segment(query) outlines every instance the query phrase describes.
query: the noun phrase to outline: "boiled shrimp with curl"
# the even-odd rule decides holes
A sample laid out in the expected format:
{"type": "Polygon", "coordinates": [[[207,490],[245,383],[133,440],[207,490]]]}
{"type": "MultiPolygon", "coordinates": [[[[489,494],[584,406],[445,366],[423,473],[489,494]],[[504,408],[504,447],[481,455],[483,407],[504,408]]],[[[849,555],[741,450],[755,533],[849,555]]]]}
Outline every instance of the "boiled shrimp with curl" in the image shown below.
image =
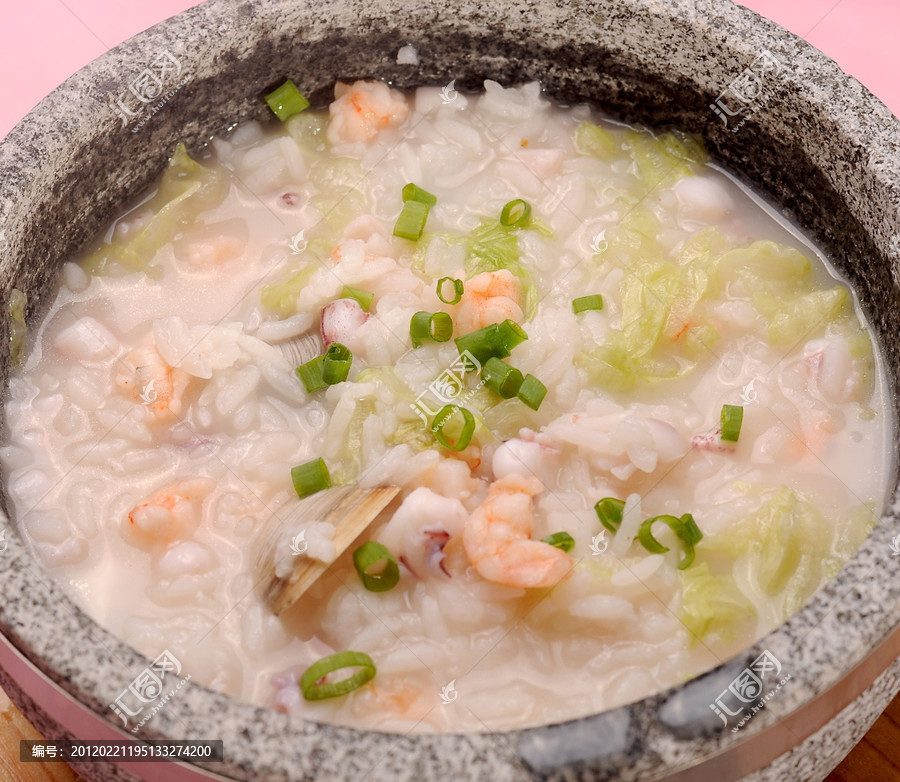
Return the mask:
{"type": "Polygon", "coordinates": [[[169,365],[161,356],[155,345],[143,345],[132,350],[125,356],[125,362],[133,370],[119,372],[115,380],[117,387],[135,400],[144,404],[157,420],[180,416],[183,408],[183,395],[190,380],[189,375],[180,369],[169,365]]]}
{"type": "Polygon", "coordinates": [[[199,524],[201,507],[204,500],[213,490],[215,486],[214,481],[208,478],[189,478],[181,481],[158,491],[145,502],[134,507],[128,514],[129,532],[134,533],[136,539],[143,543],[167,543],[174,540],[188,538],[199,524]]]}
{"type": "Polygon", "coordinates": [[[466,333],[509,319],[518,322],[523,320],[524,315],[519,303],[520,292],[518,279],[508,270],[503,269],[493,272],[483,272],[466,281],[464,292],[458,307],[455,320],[460,333],[466,333]]]}
{"type": "Polygon", "coordinates": [[[487,497],[467,520],[463,532],[463,542],[466,555],[477,572],[488,581],[516,587],[550,587],[561,581],[572,569],[573,561],[565,552],[547,543],[529,538],[533,530],[533,497],[544,489],[538,478],[509,474],[491,484],[487,497]]]}
{"type": "Polygon", "coordinates": [[[335,101],[329,105],[330,122],[326,133],[329,143],[336,144],[342,142],[368,142],[375,138],[382,130],[401,124],[408,116],[409,110],[406,100],[402,94],[389,88],[384,82],[370,81],[358,81],[350,85],[338,82],[335,87],[335,101]]]}

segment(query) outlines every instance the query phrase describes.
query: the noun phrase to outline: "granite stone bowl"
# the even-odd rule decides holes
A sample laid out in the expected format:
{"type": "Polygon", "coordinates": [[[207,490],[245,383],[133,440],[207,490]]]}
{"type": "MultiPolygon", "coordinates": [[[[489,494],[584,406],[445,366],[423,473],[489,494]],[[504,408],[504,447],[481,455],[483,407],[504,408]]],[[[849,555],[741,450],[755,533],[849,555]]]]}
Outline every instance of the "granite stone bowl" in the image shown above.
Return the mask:
{"type": "MultiPolygon", "coordinates": [[[[267,115],[260,95],[288,74],[314,99],[324,103],[337,78],[384,78],[401,88],[455,81],[457,89],[477,88],[485,77],[510,85],[538,78],[549,95],[564,101],[588,101],[619,118],[656,127],[671,125],[703,135],[716,161],[767,196],[815,239],[854,286],[879,338],[895,405],[900,355],[900,123],[862,86],[814,48],[755,14],[724,0],[527,0],[465,0],[436,4],[410,0],[337,0],[327,5],[289,0],[210,0],[118,46],[73,76],[35,108],[0,145],[0,288],[5,306],[13,286],[28,293],[28,322],[41,318],[59,264],[76,252],[121,207],[158,176],[178,139],[195,149],[236,121],[267,115]],[[406,43],[418,48],[419,65],[398,65],[397,50],[406,43]]],[[[821,779],[856,742],[900,686],[900,557],[891,556],[900,503],[895,495],[871,536],[843,570],[796,615],[745,653],[691,682],[612,711],[549,727],[478,735],[393,735],[311,723],[235,701],[189,682],[136,734],[145,738],[223,739],[225,762],[185,766],[83,764],[77,769],[88,779],[190,779],[214,774],[241,780],[636,779],[821,779]],[[765,703],[742,728],[736,720],[765,703]]],[[[6,516],[0,566],[3,686],[48,737],[108,738],[125,735],[109,706],[149,662],[79,611],[31,559],[6,516]]],[[[9,371],[8,345],[2,341],[3,388],[9,371]]]]}

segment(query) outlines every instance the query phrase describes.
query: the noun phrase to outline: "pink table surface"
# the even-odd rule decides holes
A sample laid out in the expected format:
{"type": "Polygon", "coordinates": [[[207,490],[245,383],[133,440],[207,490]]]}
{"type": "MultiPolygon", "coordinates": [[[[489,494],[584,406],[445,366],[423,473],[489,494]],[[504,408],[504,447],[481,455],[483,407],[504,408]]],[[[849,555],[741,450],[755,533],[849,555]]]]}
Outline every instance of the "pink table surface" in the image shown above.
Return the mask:
{"type": "MultiPolygon", "coordinates": [[[[4,136],[37,102],[75,71],[110,48],[152,25],[197,3],[190,0],[155,0],[151,3],[126,0],[4,0],[0,29],[0,139],[4,136]]],[[[832,57],[844,70],[857,78],[900,117],[900,44],[896,38],[900,28],[900,3],[895,0],[745,0],[742,4],[783,25],[832,57]]]]}

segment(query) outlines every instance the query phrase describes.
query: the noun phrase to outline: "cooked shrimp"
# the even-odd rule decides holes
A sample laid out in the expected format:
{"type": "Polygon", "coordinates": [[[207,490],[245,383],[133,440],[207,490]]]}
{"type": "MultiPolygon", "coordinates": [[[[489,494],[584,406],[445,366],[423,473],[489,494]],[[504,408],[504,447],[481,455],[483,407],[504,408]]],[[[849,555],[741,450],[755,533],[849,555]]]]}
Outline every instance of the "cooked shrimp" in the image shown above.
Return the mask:
{"type": "Polygon", "coordinates": [[[128,515],[129,530],[138,533],[139,538],[145,542],[164,543],[177,539],[186,539],[199,523],[202,502],[215,486],[214,481],[208,478],[190,478],[158,491],[148,501],[134,507],[128,515]]]}
{"type": "Polygon", "coordinates": [[[335,87],[335,101],[329,106],[330,120],[326,135],[329,142],[335,144],[342,142],[369,142],[381,131],[389,127],[394,127],[402,123],[408,115],[409,110],[406,100],[402,94],[377,81],[358,81],[351,85],[338,82],[335,87]]]}
{"type": "Polygon", "coordinates": [[[439,575],[442,571],[445,576],[450,575],[444,564],[444,547],[452,536],[457,536],[462,532],[467,516],[465,508],[458,499],[441,496],[421,486],[408,495],[385,527],[379,534],[379,539],[415,576],[439,575]]]}
{"type": "Polygon", "coordinates": [[[320,326],[320,334],[326,347],[334,342],[347,343],[357,329],[369,319],[369,314],[365,312],[355,299],[347,298],[342,298],[329,303],[322,311],[320,326]]]}
{"type": "Polygon", "coordinates": [[[465,289],[457,311],[456,322],[462,334],[508,319],[521,322],[524,316],[519,303],[519,281],[510,271],[503,269],[495,272],[485,272],[477,275],[465,282],[465,289]]]}
{"type": "Polygon", "coordinates": [[[573,566],[571,558],[558,548],[530,538],[533,528],[532,497],[544,490],[539,479],[508,474],[491,485],[486,499],[472,514],[466,522],[463,533],[464,548],[469,561],[483,578],[496,583],[518,587],[548,587],[556,584],[569,573],[573,566]]]}
{"type": "Polygon", "coordinates": [[[152,414],[159,420],[179,415],[183,408],[183,395],[191,377],[180,369],[172,367],[166,363],[154,345],[144,345],[131,350],[125,358],[126,363],[135,368],[130,372],[120,372],[115,379],[116,385],[128,395],[145,405],[152,414]]]}

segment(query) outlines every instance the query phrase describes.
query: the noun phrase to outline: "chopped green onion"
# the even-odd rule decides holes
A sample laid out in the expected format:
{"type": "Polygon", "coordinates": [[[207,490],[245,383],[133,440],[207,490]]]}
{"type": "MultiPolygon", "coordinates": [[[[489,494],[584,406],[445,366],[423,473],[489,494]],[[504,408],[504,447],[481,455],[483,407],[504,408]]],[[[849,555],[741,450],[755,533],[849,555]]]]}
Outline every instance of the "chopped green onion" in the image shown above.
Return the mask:
{"type": "Polygon", "coordinates": [[[291,478],[298,497],[302,499],[324,489],[330,488],[332,484],[330,475],[327,466],[321,457],[308,462],[291,468],[291,478]]]}
{"type": "Polygon", "coordinates": [[[368,591],[381,592],[391,590],[399,581],[399,569],[397,561],[388,549],[380,543],[373,541],[369,541],[358,547],[353,554],[354,565],[364,586],[368,591]],[[379,562],[384,562],[382,569],[378,572],[370,573],[370,569],[379,562]]]}
{"type": "Polygon", "coordinates": [[[429,206],[421,201],[405,201],[393,230],[393,235],[413,241],[417,241],[422,235],[429,211],[429,206]]]}
{"type": "Polygon", "coordinates": [[[445,277],[438,280],[436,291],[438,298],[444,303],[450,305],[455,305],[461,300],[464,290],[464,285],[463,281],[455,278],[445,277]],[[454,296],[452,300],[445,298],[442,292],[442,288],[445,282],[451,282],[454,288],[454,296]]]}
{"type": "Polygon", "coordinates": [[[364,653],[352,651],[344,651],[323,658],[307,668],[301,677],[299,685],[305,700],[321,700],[344,695],[355,690],[372,679],[376,674],[376,668],[370,656],[364,653]],[[353,675],[335,682],[326,682],[322,681],[328,674],[350,667],[359,669],[353,675]]]}
{"type": "Polygon", "coordinates": [[[571,551],[575,545],[575,541],[569,533],[565,532],[557,532],[542,538],[541,541],[549,544],[566,552],[571,551]]]}
{"type": "Polygon", "coordinates": [[[686,513],[681,516],[680,520],[684,526],[684,539],[692,545],[696,544],[703,538],[703,534],[696,523],[691,513],[686,513]]]}
{"type": "Polygon", "coordinates": [[[501,212],[500,221],[501,225],[508,227],[517,227],[522,228],[527,227],[530,222],[531,216],[531,208],[530,204],[522,199],[516,199],[505,204],[501,212]]]}
{"type": "Polygon", "coordinates": [[[459,451],[463,450],[470,444],[475,428],[475,419],[471,412],[464,408],[453,405],[447,405],[436,414],[433,421],[432,431],[439,443],[450,450],[459,451]],[[463,416],[463,425],[455,443],[451,443],[444,432],[444,428],[457,411],[463,416]]]}
{"type": "Polygon", "coordinates": [[[368,312],[374,297],[373,293],[365,291],[349,286],[344,286],[341,293],[341,298],[350,298],[356,300],[364,311],[368,312]]]}
{"type": "Polygon", "coordinates": [[[324,379],[324,369],[325,355],[321,355],[296,368],[296,373],[304,385],[308,393],[313,393],[327,387],[328,383],[324,379]]]}
{"type": "Polygon", "coordinates": [[[323,370],[323,379],[326,384],[333,385],[346,380],[352,363],[352,353],[347,347],[340,343],[334,342],[329,346],[324,355],[323,370]]]}
{"type": "Polygon", "coordinates": [[[547,392],[547,389],[542,382],[532,375],[528,373],[525,377],[517,393],[518,398],[529,407],[534,410],[538,410],[547,392]]]}
{"type": "Polygon", "coordinates": [[[720,416],[721,426],[721,439],[730,442],[737,442],[741,431],[743,414],[743,407],[738,405],[731,405],[725,404],[722,408],[720,416]]]}
{"type": "Polygon", "coordinates": [[[310,103],[299,91],[293,82],[289,79],[271,92],[265,95],[265,99],[270,108],[283,123],[291,117],[309,107],[310,103]]]}
{"type": "Polygon", "coordinates": [[[603,300],[601,294],[595,294],[576,298],[572,302],[573,310],[575,314],[590,310],[603,310],[603,300]]]}
{"type": "Polygon", "coordinates": [[[410,335],[413,346],[418,347],[427,340],[432,340],[438,342],[447,342],[453,334],[453,323],[449,314],[443,312],[431,313],[420,311],[412,316],[410,324],[410,335]]]}
{"type": "Polygon", "coordinates": [[[512,351],[515,347],[528,339],[527,333],[513,320],[507,319],[496,325],[502,342],[508,351],[512,351]]]}
{"type": "Polygon", "coordinates": [[[622,522],[624,513],[625,501],[616,498],[609,497],[599,500],[594,507],[595,511],[602,525],[613,534],[617,532],[622,522]]]}
{"type": "Polygon", "coordinates": [[[684,545],[683,555],[677,566],[679,570],[684,570],[692,564],[695,558],[694,545],[702,539],[703,535],[690,513],[685,514],[680,518],[665,514],[643,520],[636,536],[643,547],[652,553],[667,553],[670,549],[659,542],[652,534],[652,527],[654,523],[661,522],[668,525],[684,545]]]}
{"type": "Polygon", "coordinates": [[[481,376],[488,388],[506,399],[516,396],[523,382],[523,376],[520,371],[497,358],[491,356],[483,366],[481,376]]]}
{"type": "Polygon", "coordinates": [[[422,203],[430,207],[435,205],[437,201],[437,197],[413,183],[409,183],[402,188],[402,198],[403,202],[414,201],[422,203]]]}
{"type": "Polygon", "coordinates": [[[492,324],[481,329],[469,333],[455,339],[455,343],[461,355],[467,350],[482,366],[490,357],[501,358],[508,357],[512,349],[522,342],[528,339],[526,332],[512,320],[508,319],[499,324],[492,324]]]}

